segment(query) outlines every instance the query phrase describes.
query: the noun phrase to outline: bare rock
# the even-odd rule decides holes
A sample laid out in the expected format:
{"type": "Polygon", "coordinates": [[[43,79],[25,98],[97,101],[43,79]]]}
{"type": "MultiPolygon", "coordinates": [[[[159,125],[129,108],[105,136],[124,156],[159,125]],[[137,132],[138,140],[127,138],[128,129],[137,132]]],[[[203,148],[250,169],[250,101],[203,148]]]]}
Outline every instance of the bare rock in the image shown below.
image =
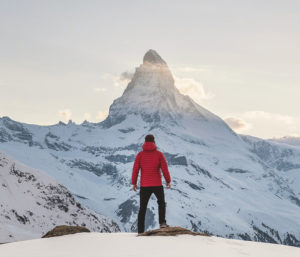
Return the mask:
{"type": "Polygon", "coordinates": [[[90,230],[85,227],[79,226],[74,226],[60,225],[62,226],[57,226],[53,229],[46,233],[42,238],[46,238],[60,236],[71,234],[79,233],[84,232],[90,232],[90,230]]]}
{"type": "Polygon", "coordinates": [[[166,227],[168,228],[164,228],[153,230],[147,231],[137,235],[140,236],[173,236],[187,234],[192,235],[207,236],[211,236],[209,235],[204,233],[198,232],[193,232],[185,228],[177,227],[166,227]]]}

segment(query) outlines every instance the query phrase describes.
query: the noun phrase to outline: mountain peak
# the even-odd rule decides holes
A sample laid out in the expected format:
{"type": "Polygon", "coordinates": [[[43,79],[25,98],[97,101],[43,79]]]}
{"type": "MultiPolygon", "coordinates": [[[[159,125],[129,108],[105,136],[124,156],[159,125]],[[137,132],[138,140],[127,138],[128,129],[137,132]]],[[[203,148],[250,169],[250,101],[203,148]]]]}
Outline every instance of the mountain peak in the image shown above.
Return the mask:
{"type": "Polygon", "coordinates": [[[155,64],[166,65],[166,63],[156,51],[152,49],[151,49],[149,50],[148,50],[144,56],[143,60],[143,64],[148,63],[155,64]]]}
{"type": "Polygon", "coordinates": [[[220,120],[218,117],[196,103],[188,96],[181,94],[175,86],[174,78],[167,64],[155,50],[150,49],[145,53],[143,60],[143,64],[137,67],[132,79],[127,86],[121,97],[117,98],[110,107],[108,116],[101,124],[101,126],[107,128],[123,122],[128,117],[132,115],[141,117],[146,123],[158,124],[162,122],[174,125],[175,124],[179,125],[179,119],[190,117],[199,119],[200,120],[216,119],[220,120]]]}

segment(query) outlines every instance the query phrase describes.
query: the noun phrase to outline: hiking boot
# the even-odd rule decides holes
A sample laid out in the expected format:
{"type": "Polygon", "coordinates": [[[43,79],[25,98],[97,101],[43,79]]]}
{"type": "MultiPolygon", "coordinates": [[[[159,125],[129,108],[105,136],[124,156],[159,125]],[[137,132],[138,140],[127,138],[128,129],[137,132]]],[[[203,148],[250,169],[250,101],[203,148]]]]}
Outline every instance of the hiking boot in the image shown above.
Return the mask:
{"type": "Polygon", "coordinates": [[[166,222],[164,222],[160,224],[160,228],[164,228],[169,227],[168,223],[167,225],[166,222]]]}

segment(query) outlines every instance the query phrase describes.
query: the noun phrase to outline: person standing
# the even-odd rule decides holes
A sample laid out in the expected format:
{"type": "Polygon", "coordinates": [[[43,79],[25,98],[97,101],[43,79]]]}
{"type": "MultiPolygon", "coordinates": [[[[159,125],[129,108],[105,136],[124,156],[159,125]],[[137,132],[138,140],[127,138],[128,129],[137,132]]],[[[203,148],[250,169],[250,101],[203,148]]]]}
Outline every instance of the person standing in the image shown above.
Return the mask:
{"type": "Polygon", "coordinates": [[[148,202],[153,192],[157,199],[159,214],[159,223],[161,228],[169,227],[166,222],[165,216],[166,210],[166,205],[161,175],[161,169],[167,184],[167,188],[171,188],[171,179],[166,160],[162,152],[158,151],[155,143],[155,139],[153,135],[150,134],[145,137],[145,141],[142,147],[144,149],[138,153],[135,159],[132,172],[132,187],[134,191],[137,191],[137,178],[141,169],[140,190],[140,207],[138,215],[138,233],[143,233],[144,231],[145,216],[148,202]]]}

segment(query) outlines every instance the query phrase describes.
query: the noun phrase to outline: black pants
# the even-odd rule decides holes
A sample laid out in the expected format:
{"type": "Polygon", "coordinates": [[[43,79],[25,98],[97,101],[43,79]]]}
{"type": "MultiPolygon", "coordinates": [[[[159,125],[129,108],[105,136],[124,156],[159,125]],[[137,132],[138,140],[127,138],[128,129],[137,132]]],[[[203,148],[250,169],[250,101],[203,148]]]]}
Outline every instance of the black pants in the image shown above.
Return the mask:
{"type": "Polygon", "coordinates": [[[138,215],[138,233],[143,233],[144,231],[145,216],[147,208],[147,205],[152,193],[154,193],[157,199],[159,214],[159,222],[160,224],[167,221],[165,219],[166,206],[163,186],[153,186],[151,187],[141,187],[140,190],[140,207],[138,215]]]}

